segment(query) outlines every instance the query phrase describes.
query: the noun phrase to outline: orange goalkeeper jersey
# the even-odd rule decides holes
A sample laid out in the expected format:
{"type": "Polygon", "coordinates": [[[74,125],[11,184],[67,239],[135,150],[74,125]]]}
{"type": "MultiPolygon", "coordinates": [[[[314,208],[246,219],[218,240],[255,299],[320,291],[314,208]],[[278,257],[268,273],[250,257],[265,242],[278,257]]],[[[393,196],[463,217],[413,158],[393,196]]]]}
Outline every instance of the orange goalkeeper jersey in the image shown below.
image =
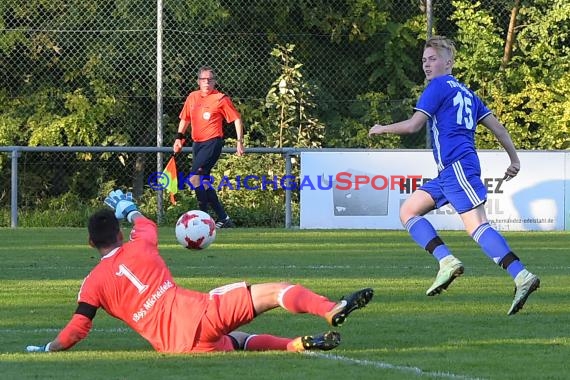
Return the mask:
{"type": "Polygon", "coordinates": [[[223,120],[230,123],[241,117],[230,98],[217,90],[214,90],[204,97],[200,91],[191,92],[187,98],[179,116],[180,119],[189,122],[191,126],[191,136],[193,141],[197,142],[201,142],[209,140],[213,138],[223,137],[223,120]]]}
{"type": "Polygon", "coordinates": [[[196,292],[178,287],[158,251],[157,229],[155,223],[147,218],[140,217],[135,220],[130,241],[106,255],[83,281],[78,297],[78,302],[84,302],[104,310],[111,315],[123,321],[147,340],[157,351],[174,353],[189,352],[193,345],[199,322],[204,313],[209,297],[207,293],[196,292]]]}

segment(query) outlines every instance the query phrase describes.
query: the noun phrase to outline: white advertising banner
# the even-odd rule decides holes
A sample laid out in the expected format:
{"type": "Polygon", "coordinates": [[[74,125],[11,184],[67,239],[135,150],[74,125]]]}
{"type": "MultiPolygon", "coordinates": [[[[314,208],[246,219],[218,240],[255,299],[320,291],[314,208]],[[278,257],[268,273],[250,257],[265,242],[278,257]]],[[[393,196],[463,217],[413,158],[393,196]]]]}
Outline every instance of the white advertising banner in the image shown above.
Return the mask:
{"type": "MultiPolygon", "coordinates": [[[[438,174],[431,151],[325,152],[305,152],[301,153],[300,204],[300,227],[306,229],[342,228],[353,229],[403,229],[399,219],[399,209],[402,202],[407,199],[413,190],[438,174]]],[[[485,205],[490,223],[499,230],[525,231],[530,230],[563,230],[569,217],[565,199],[569,199],[569,191],[566,187],[570,160],[564,152],[524,151],[518,152],[521,162],[521,170],[518,176],[508,182],[503,180],[504,173],[509,164],[508,155],[502,151],[479,151],[482,170],[482,178],[488,189],[488,199],[485,205]]],[[[449,205],[425,215],[437,229],[452,230],[464,230],[461,220],[453,208],[449,205]]]]}

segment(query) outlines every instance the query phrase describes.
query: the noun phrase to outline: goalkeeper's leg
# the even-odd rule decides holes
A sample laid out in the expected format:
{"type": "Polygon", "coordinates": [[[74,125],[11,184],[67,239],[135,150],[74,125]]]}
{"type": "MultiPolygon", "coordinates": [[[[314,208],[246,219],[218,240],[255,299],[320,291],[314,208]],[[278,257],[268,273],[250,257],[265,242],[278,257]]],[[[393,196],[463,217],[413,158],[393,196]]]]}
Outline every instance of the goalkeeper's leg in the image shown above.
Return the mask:
{"type": "Polygon", "coordinates": [[[275,350],[299,352],[310,350],[320,350],[327,351],[336,348],[340,343],[340,335],[338,332],[330,331],[314,335],[307,335],[298,337],[293,339],[266,334],[250,334],[238,331],[235,331],[228,334],[233,341],[235,350],[258,351],[275,350]]]}
{"type": "Polygon", "coordinates": [[[252,298],[256,312],[260,313],[273,308],[279,306],[292,313],[307,313],[322,317],[332,326],[340,326],[346,319],[349,314],[358,309],[365,307],[372,298],[374,293],[372,288],[365,288],[357,291],[343,298],[338,302],[332,301],[326,297],[318,294],[298,284],[294,285],[287,283],[269,283],[265,284],[252,285],[251,290],[252,298]]]}

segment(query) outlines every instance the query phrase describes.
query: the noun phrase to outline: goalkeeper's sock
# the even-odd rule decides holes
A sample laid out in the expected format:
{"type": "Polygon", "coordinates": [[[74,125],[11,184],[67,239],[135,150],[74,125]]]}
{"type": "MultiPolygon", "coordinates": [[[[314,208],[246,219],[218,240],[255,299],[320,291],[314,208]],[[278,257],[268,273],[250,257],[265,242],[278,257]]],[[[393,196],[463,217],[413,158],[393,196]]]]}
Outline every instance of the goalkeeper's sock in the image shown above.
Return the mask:
{"type": "Polygon", "coordinates": [[[483,223],[473,232],[472,237],[480,246],[486,255],[497,264],[502,266],[509,274],[514,279],[525,267],[511,250],[503,236],[487,223],[483,223]]]}
{"type": "Polygon", "coordinates": [[[294,339],[279,337],[267,334],[262,334],[256,335],[254,334],[247,338],[244,347],[244,351],[253,351],[276,350],[286,351],[288,348],[289,343],[294,339]]]}
{"type": "Polygon", "coordinates": [[[206,191],[207,199],[208,203],[212,206],[212,208],[218,217],[218,220],[226,220],[228,216],[224,209],[224,208],[219,200],[219,199],[215,190],[211,187],[209,187],[206,191]]]}
{"type": "Polygon", "coordinates": [[[308,313],[323,317],[336,305],[336,303],[321,295],[317,294],[302,286],[297,284],[298,285],[291,285],[281,291],[278,296],[278,302],[280,306],[292,313],[308,313]]]}
{"type": "Polygon", "coordinates": [[[422,216],[415,216],[406,222],[405,226],[412,238],[419,246],[423,248],[435,257],[439,261],[452,254],[449,249],[438,235],[436,231],[430,222],[422,216]]]}

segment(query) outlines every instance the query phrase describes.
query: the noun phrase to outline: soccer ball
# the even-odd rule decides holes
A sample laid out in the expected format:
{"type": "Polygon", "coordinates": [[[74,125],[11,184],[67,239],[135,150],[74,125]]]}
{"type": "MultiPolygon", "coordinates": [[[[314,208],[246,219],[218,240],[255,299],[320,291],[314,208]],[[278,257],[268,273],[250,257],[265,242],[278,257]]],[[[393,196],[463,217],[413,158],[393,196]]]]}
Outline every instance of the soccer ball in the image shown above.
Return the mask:
{"type": "Polygon", "coordinates": [[[183,214],[177,221],[175,229],[175,234],[178,242],[187,249],[198,250],[204,249],[214,242],[216,235],[216,227],[215,222],[211,216],[205,212],[198,210],[192,210],[183,214]]]}

